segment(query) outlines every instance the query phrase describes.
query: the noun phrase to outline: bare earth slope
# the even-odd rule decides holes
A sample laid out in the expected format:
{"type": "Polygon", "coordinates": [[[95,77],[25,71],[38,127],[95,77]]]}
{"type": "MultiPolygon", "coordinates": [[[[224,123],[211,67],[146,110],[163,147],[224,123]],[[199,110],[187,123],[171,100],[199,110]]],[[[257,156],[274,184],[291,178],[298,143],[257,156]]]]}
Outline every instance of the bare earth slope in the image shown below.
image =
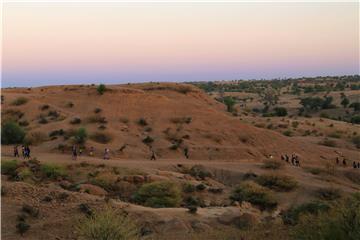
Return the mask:
{"type": "MultiPolygon", "coordinates": [[[[98,94],[94,85],[42,87],[29,89],[4,89],[5,102],[2,109],[3,113],[3,119],[11,118],[13,110],[25,113],[18,121],[28,120],[29,124],[26,128],[30,132],[41,132],[47,135],[52,131],[62,129],[66,131],[84,126],[90,136],[99,132],[111,137],[111,141],[105,144],[93,141],[90,137],[85,147],[95,146],[95,156],[101,156],[105,147],[110,148],[112,157],[122,159],[149,158],[151,152],[149,146],[150,144],[159,158],[174,159],[185,159],[184,153],[187,148],[190,159],[207,160],[230,160],[246,159],[261,160],[266,156],[270,154],[277,158],[284,153],[290,154],[294,152],[299,155],[303,163],[316,163],[321,160],[335,159],[334,148],[329,148],[289,138],[273,131],[258,128],[241,123],[239,119],[232,116],[225,111],[224,105],[210,98],[204,93],[193,86],[184,84],[164,83],[150,83],[146,84],[137,84],[108,86],[108,90],[102,95],[98,94]],[[19,106],[13,106],[11,102],[20,97],[28,98],[28,102],[19,106]],[[148,145],[143,143],[143,139],[150,136],[154,141],[148,145]],[[69,123],[75,118],[80,118],[81,124],[73,124],[69,123]],[[146,120],[146,125],[138,123],[141,118],[146,120]],[[52,117],[51,113],[55,111],[60,116],[52,117]],[[46,119],[47,123],[38,123],[42,118],[46,119]],[[93,112],[97,108],[102,110],[97,113],[93,112]],[[40,109],[45,105],[49,105],[47,109],[40,109]]],[[[65,141],[62,136],[55,139],[45,138],[35,149],[39,152],[59,152],[58,145],[65,144],[68,150],[72,144],[71,138],[65,141]]],[[[346,151],[342,153],[351,158],[356,157],[356,152],[346,151]]]]}

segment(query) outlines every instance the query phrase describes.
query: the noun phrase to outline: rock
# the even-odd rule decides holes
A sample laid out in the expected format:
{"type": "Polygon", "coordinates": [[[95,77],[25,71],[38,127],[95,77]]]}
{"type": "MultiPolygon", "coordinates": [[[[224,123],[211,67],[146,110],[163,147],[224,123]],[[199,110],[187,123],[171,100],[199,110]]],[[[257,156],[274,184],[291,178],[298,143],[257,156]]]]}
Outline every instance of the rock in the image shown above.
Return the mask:
{"type": "Polygon", "coordinates": [[[103,196],[107,195],[107,191],[100,187],[95,185],[89,184],[81,184],[79,185],[80,189],[80,192],[85,192],[90,194],[99,196],[103,196]]]}

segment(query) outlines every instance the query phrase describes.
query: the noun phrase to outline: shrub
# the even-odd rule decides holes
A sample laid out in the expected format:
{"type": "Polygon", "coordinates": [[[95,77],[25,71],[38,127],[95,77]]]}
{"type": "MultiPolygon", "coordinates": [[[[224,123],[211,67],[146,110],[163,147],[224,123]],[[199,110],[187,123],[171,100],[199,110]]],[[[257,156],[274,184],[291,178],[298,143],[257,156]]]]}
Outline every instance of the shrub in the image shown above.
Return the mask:
{"type": "Polygon", "coordinates": [[[183,191],[186,193],[191,193],[196,191],[196,187],[193,185],[189,183],[185,183],[183,186],[183,191]]]}
{"type": "Polygon", "coordinates": [[[199,198],[195,196],[189,196],[184,199],[185,206],[200,206],[204,204],[202,199],[199,198]]]}
{"type": "Polygon", "coordinates": [[[355,193],[342,202],[340,202],[334,207],[328,211],[321,211],[320,214],[315,215],[307,215],[300,218],[299,224],[295,227],[293,236],[297,239],[311,240],[314,239],[320,240],[335,239],[344,239],[351,240],[360,239],[360,193],[355,193]]]}
{"type": "Polygon", "coordinates": [[[49,111],[48,116],[52,118],[53,119],[57,119],[60,115],[57,111],[53,110],[55,111],[49,111]]]}
{"type": "Polygon", "coordinates": [[[71,102],[68,102],[66,105],[66,107],[71,108],[75,105],[71,102]]]}
{"type": "Polygon", "coordinates": [[[233,97],[229,96],[227,96],[223,98],[223,101],[227,108],[228,113],[229,112],[233,112],[235,103],[236,103],[233,97]]]}
{"type": "Polygon", "coordinates": [[[323,172],[323,170],[319,168],[305,168],[306,171],[309,172],[314,175],[318,175],[323,172]]]}
{"type": "Polygon", "coordinates": [[[262,166],[262,168],[267,169],[273,169],[273,170],[282,168],[284,164],[281,162],[274,160],[268,160],[264,161],[264,162],[262,166]]]}
{"type": "Polygon", "coordinates": [[[39,108],[43,111],[44,111],[48,109],[49,109],[49,105],[45,104],[46,105],[43,105],[39,108]]]}
{"type": "Polygon", "coordinates": [[[267,175],[263,175],[259,176],[256,180],[257,183],[265,187],[272,189],[276,191],[290,191],[297,187],[297,183],[292,177],[286,176],[276,175],[271,174],[267,175]]]}
{"type": "Polygon", "coordinates": [[[296,207],[292,207],[283,214],[282,217],[284,223],[290,225],[295,225],[298,223],[300,215],[305,214],[319,214],[319,213],[324,211],[328,211],[330,207],[326,204],[318,201],[314,201],[314,202],[307,203],[300,205],[296,207]]]}
{"type": "Polygon", "coordinates": [[[104,84],[100,84],[97,88],[97,92],[101,95],[103,95],[106,90],[107,90],[105,85],[104,84]]]}
{"type": "Polygon", "coordinates": [[[331,188],[321,188],[316,191],[316,195],[321,199],[324,200],[335,200],[340,198],[341,196],[341,191],[339,189],[331,188]]]}
{"type": "Polygon", "coordinates": [[[28,145],[37,145],[47,140],[47,136],[46,134],[42,132],[36,131],[37,132],[32,132],[27,134],[24,140],[24,142],[28,145]]]}
{"type": "Polygon", "coordinates": [[[328,137],[333,138],[337,138],[337,139],[341,138],[341,134],[337,132],[334,132],[329,134],[328,133],[328,137]]]}
{"type": "Polygon", "coordinates": [[[63,129],[58,129],[60,130],[55,130],[50,132],[49,135],[49,137],[60,136],[64,135],[65,133],[63,129]]]}
{"type": "Polygon", "coordinates": [[[25,104],[28,102],[28,99],[24,97],[20,97],[16,99],[11,103],[11,105],[18,106],[25,104]]]}
{"type": "Polygon", "coordinates": [[[98,115],[93,115],[95,116],[91,116],[87,118],[87,121],[90,123],[95,123],[106,124],[107,122],[106,118],[98,115]]]}
{"type": "Polygon", "coordinates": [[[320,143],[320,144],[328,147],[336,147],[336,142],[327,138],[326,138],[321,142],[320,143]]]}
{"type": "Polygon", "coordinates": [[[195,165],[193,166],[192,166],[189,172],[191,176],[204,180],[207,177],[212,177],[212,173],[205,169],[205,167],[201,165],[195,165]]]}
{"type": "Polygon", "coordinates": [[[187,124],[191,123],[192,119],[191,117],[179,117],[177,118],[172,118],[171,121],[172,122],[176,124],[182,124],[186,123],[187,124]]]}
{"type": "Polygon", "coordinates": [[[202,191],[206,189],[206,185],[205,185],[201,183],[197,185],[196,186],[196,190],[198,191],[202,191]]]}
{"type": "Polygon", "coordinates": [[[350,122],[354,124],[360,124],[360,115],[354,115],[353,117],[352,115],[350,122]]]}
{"type": "Polygon", "coordinates": [[[60,166],[52,164],[43,164],[42,166],[41,164],[40,171],[43,173],[44,177],[51,179],[55,179],[62,178],[66,176],[66,172],[64,168],[60,166]]]}
{"type": "Polygon", "coordinates": [[[140,118],[137,123],[142,126],[144,126],[148,125],[147,121],[145,120],[147,119],[141,118],[140,118]]]}
{"type": "Polygon", "coordinates": [[[179,189],[175,183],[167,181],[161,181],[159,182],[148,183],[141,186],[134,196],[135,201],[146,206],[158,208],[169,207],[176,207],[180,205],[181,199],[181,193],[179,189]]]}
{"type": "Polygon", "coordinates": [[[282,107],[275,107],[274,110],[276,116],[286,116],[288,113],[286,108],[282,107]]]}
{"type": "Polygon", "coordinates": [[[18,232],[22,235],[30,229],[30,225],[25,222],[26,221],[19,221],[17,225],[16,226],[18,232]]]}
{"type": "Polygon", "coordinates": [[[17,123],[9,121],[10,122],[6,122],[1,128],[1,143],[4,144],[15,144],[22,143],[23,140],[25,136],[25,132],[17,123]]]}
{"type": "Polygon", "coordinates": [[[47,124],[48,122],[48,121],[45,117],[41,115],[39,118],[38,123],[43,124],[47,124]]]}
{"type": "Polygon", "coordinates": [[[352,141],[354,145],[358,148],[360,148],[360,136],[356,136],[352,138],[352,141]]]}
{"type": "Polygon", "coordinates": [[[124,117],[122,117],[118,120],[121,120],[119,121],[125,124],[126,124],[130,121],[126,118],[124,117]]]}
{"type": "Polygon", "coordinates": [[[24,121],[19,121],[19,126],[25,127],[29,125],[29,122],[26,120],[22,120],[24,121]]]}
{"type": "Polygon", "coordinates": [[[195,206],[189,206],[187,207],[189,212],[189,213],[194,214],[197,212],[197,207],[195,206]]]}
{"type": "Polygon", "coordinates": [[[151,144],[154,140],[152,137],[148,136],[147,136],[141,141],[145,144],[151,144]]]}
{"type": "Polygon", "coordinates": [[[111,136],[107,135],[109,134],[98,132],[95,133],[90,136],[90,139],[96,142],[104,144],[108,143],[112,140],[111,136]]]}
{"type": "Polygon", "coordinates": [[[81,123],[81,119],[77,117],[73,118],[70,122],[72,124],[80,124],[81,123]]]}
{"type": "Polygon", "coordinates": [[[136,225],[129,217],[128,215],[123,212],[120,212],[109,207],[105,208],[107,209],[97,211],[87,218],[86,218],[78,224],[77,229],[81,238],[79,239],[98,240],[134,240],[139,239],[138,227],[136,225]]]}
{"type": "Polygon", "coordinates": [[[1,173],[7,175],[15,175],[16,173],[16,169],[18,168],[19,164],[17,160],[11,160],[7,161],[3,160],[1,162],[1,173]]]}
{"type": "Polygon", "coordinates": [[[290,137],[293,136],[293,132],[291,130],[287,130],[283,132],[283,135],[290,137]]]}
{"type": "Polygon", "coordinates": [[[94,110],[94,114],[95,112],[96,114],[102,112],[102,109],[100,108],[95,108],[94,110]]]}
{"type": "Polygon", "coordinates": [[[75,132],[74,136],[75,142],[79,144],[84,144],[86,142],[87,136],[87,132],[85,128],[80,128],[75,132]]]}
{"type": "Polygon", "coordinates": [[[230,199],[234,201],[239,201],[240,203],[244,201],[246,201],[257,206],[262,210],[270,209],[268,210],[274,209],[277,205],[277,203],[272,194],[270,191],[254,183],[250,182],[245,182],[236,187],[231,194],[230,199]]]}

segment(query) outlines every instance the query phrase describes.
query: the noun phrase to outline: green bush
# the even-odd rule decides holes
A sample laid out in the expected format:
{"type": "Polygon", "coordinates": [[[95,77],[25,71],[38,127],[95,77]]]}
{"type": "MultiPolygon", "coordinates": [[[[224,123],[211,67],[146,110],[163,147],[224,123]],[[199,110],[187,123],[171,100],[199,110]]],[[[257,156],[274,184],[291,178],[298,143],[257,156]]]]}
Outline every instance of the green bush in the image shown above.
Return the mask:
{"type": "Polygon", "coordinates": [[[354,115],[353,117],[352,115],[350,122],[354,124],[360,124],[360,115],[354,115]]]}
{"type": "Polygon", "coordinates": [[[64,168],[60,166],[52,164],[43,164],[42,166],[41,164],[40,170],[46,178],[55,179],[62,178],[66,176],[66,172],[64,168]]]}
{"type": "Polygon", "coordinates": [[[331,188],[321,188],[316,191],[316,194],[320,199],[325,200],[335,200],[341,198],[341,191],[339,189],[331,188]]]}
{"type": "Polygon", "coordinates": [[[292,177],[286,176],[277,175],[271,174],[267,174],[269,175],[265,175],[257,176],[259,177],[255,179],[258,184],[276,191],[290,191],[297,187],[297,183],[292,177]]]}
{"type": "Polygon", "coordinates": [[[359,148],[360,148],[360,136],[356,136],[352,138],[353,145],[354,143],[356,147],[359,148]]]}
{"type": "Polygon", "coordinates": [[[148,136],[147,136],[141,141],[145,144],[151,144],[154,140],[152,137],[148,136]]]}
{"type": "Polygon", "coordinates": [[[286,108],[282,107],[275,107],[274,110],[275,115],[278,116],[286,116],[288,113],[286,108]]]}
{"type": "Polygon", "coordinates": [[[331,208],[326,204],[318,201],[314,201],[314,202],[307,203],[294,207],[292,207],[288,210],[282,215],[282,219],[285,224],[292,225],[296,225],[298,222],[301,215],[306,214],[314,214],[312,215],[318,214],[321,212],[327,211],[331,208]]]}
{"type": "Polygon", "coordinates": [[[298,225],[294,228],[293,235],[294,239],[313,240],[344,240],[342,239],[351,240],[356,240],[360,239],[360,193],[358,192],[340,202],[330,210],[316,215],[306,215],[301,218],[298,225]]]}
{"type": "Polygon", "coordinates": [[[142,126],[144,126],[148,125],[147,121],[145,120],[147,119],[141,118],[140,118],[137,123],[142,126]]]}
{"type": "Polygon", "coordinates": [[[183,192],[187,193],[191,193],[196,191],[196,187],[192,184],[188,183],[185,183],[183,186],[183,192]]]}
{"type": "Polygon", "coordinates": [[[321,142],[320,143],[320,144],[328,147],[336,147],[336,142],[327,138],[326,138],[321,142]]]}
{"type": "Polygon", "coordinates": [[[107,90],[105,85],[104,84],[100,84],[97,88],[97,92],[101,95],[103,95],[106,90],[107,90]]]}
{"type": "Polygon", "coordinates": [[[197,178],[204,180],[207,177],[212,177],[212,173],[205,168],[204,166],[200,165],[196,165],[192,166],[189,172],[190,175],[197,178]]]}
{"type": "Polygon", "coordinates": [[[293,136],[293,132],[291,130],[287,130],[283,132],[283,135],[290,137],[293,136]]]}
{"type": "Polygon", "coordinates": [[[86,142],[87,138],[87,132],[85,128],[80,128],[75,132],[74,136],[75,142],[79,144],[84,144],[86,142]]]}
{"type": "Polygon", "coordinates": [[[81,119],[77,117],[73,118],[70,122],[70,124],[80,124],[81,123],[81,119]]]}
{"type": "Polygon", "coordinates": [[[16,99],[11,103],[11,105],[18,106],[25,104],[28,102],[28,99],[24,97],[20,97],[16,99]]]}
{"type": "Polygon", "coordinates": [[[90,217],[86,218],[78,224],[77,229],[79,233],[80,239],[93,240],[134,240],[139,239],[139,233],[137,225],[130,219],[128,215],[123,212],[120,212],[109,207],[104,210],[100,210],[93,213],[90,217]]]}
{"type": "Polygon", "coordinates": [[[6,122],[1,128],[1,143],[4,144],[18,144],[23,142],[25,136],[25,132],[17,123],[10,121],[8,122],[6,122]]]}
{"type": "Polygon", "coordinates": [[[223,98],[223,101],[227,108],[228,113],[229,112],[233,112],[235,103],[236,103],[233,97],[229,96],[227,96],[223,98]]]}
{"type": "Polygon", "coordinates": [[[90,137],[90,139],[96,142],[104,144],[108,143],[112,140],[111,136],[105,133],[97,132],[93,134],[90,137]]]}
{"type": "Polygon", "coordinates": [[[264,162],[262,166],[262,168],[267,169],[272,169],[274,170],[282,168],[284,164],[282,162],[274,160],[268,160],[264,161],[264,162]]]}
{"type": "Polygon", "coordinates": [[[234,201],[238,201],[241,202],[246,201],[257,206],[262,210],[264,210],[269,209],[269,210],[273,209],[277,206],[277,202],[270,191],[254,183],[250,182],[245,182],[236,187],[231,194],[230,199],[234,201]]]}
{"type": "Polygon", "coordinates": [[[180,205],[181,199],[181,194],[180,190],[176,184],[172,182],[166,181],[162,181],[158,182],[148,183],[141,186],[134,196],[134,200],[138,203],[142,204],[149,207],[159,208],[170,207],[176,207],[180,205]]]}
{"type": "Polygon", "coordinates": [[[7,175],[15,175],[16,173],[16,169],[18,168],[19,164],[17,160],[7,160],[9,161],[2,160],[1,163],[1,173],[7,175]]]}

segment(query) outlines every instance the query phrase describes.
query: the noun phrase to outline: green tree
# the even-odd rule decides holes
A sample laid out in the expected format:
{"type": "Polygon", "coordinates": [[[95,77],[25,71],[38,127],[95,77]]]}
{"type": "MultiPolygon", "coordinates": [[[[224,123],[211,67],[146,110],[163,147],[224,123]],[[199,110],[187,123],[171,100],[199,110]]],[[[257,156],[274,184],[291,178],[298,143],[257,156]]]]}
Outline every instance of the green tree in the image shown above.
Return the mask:
{"type": "Polygon", "coordinates": [[[345,109],[349,104],[350,102],[348,98],[346,97],[344,97],[341,102],[341,104],[345,109]]]}
{"type": "Polygon", "coordinates": [[[101,95],[103,95],[106,90],[106,86],[104,84],[100,84],[97,88],[97,92],[101,95]]]}
{"type": "Polygon", "coordinates": [[[235,103],[236,103],[233,97],[229,96],[227,96],[223,98],[224,103],[227,107],[227,111],[229,112],[233,112],[235,103]]]}
{"type": "Polygon", "coordinates": [[[25,136],[25,132],[16,122],[10,121],[8,122],[6,122],[1,128],[1,143],[4,144],[18,144],[23,142],[25,136]]]}
{"type": "Polygon", "coordinates": [[[349,107],[352,108],[353,108],[354,111],[360,111],[360,102],[355,102],[351,103],[349,107]]]}
{"type": "Polygon", "coordinates": [[[86,142],[87,136],[88,138],[87,132],[85,128],[79,128],[76,132],[74,136],[75,140],[76,143],[80,144],[84,144],[86,142]]]}

